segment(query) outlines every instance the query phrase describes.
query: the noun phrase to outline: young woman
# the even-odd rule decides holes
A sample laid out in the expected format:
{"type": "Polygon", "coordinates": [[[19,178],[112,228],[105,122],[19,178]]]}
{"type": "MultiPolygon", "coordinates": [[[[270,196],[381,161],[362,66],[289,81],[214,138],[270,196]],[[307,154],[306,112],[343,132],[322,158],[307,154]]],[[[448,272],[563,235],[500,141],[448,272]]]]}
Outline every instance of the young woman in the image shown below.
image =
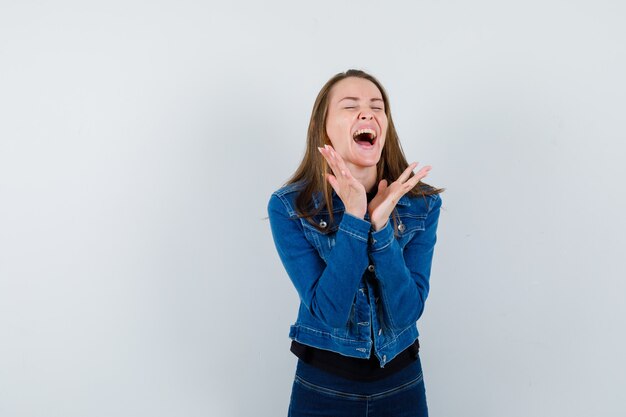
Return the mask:
{"type": "Polygon", "coordinates": [[[429,289],[429,279],[441,201],[440,190],[420,182],[431,169],[428,165],[413,173],[418,163],[407,164],[391,116],[388,97],[382,86],[373,76],[357,69],[334,75],[323,87],[315,101],[308,130],[306,153],[297,171],[285,185],[273,193],[267,205],[273,238],[280,258],[300,297],[300,306],[297,319],[290,329],[291,350],[298,358],[289,407],[289,416],[395,416],[428,416],[416,323],[422,314],[429,289]]]}

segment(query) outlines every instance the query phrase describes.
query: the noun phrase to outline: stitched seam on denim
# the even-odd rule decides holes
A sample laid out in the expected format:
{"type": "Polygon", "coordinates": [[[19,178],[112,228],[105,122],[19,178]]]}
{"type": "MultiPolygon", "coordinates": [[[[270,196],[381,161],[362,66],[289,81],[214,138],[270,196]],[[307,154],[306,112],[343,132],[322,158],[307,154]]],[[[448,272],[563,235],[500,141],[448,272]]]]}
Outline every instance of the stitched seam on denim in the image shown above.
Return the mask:
{"type": "Polygon", "coordinates": [[[288,199],[285,198],[283,194],[276,194],[281,201],[285,207],[287,211],[290,218],[292,218],[297,215],[296,214],[289,203],[288,199]]]}
{"type": "Polygon", "coordinates": [[[402,196],[399,200],[397,204],[403,206],[410,206],[411,204],[410,198],[407,196],[402,196]]]}
{"type": "Polygon", "coordinates": [[[307,221],[303,219],[300,219],[301,221],[302,226],[308,230],[312,233],[319,236],[323,236],[326,237],[332,234],[337,232],[338,228],[339,227],[333,226],[327,227],[327,231],[326,232],[322,232],[313,226],[307,221]]]}
{"type": "Polygon", "coordinates": [[[293,183],[285,185],[284,185],[280,188],[274,192],[274,193],[278,195],[281,194],[281,195],[300,190],[304,186],[302,183],[296,182],[298,183],[293,183]]]}
{"type": "Polygon", "coordinates": [[[394,239],[393,236],[392,236],[388,243],[383,246],[379,248],[375,248],[377,247],[373,246],[371,252],[377,252],[382,250],[386,248],[391,245],[394,239]]]}
{"type": "Polygon", "coordinates": [[[419,220],[424,220],[427,218],[427,214],[415,214],[407,212],[403,213],[399,213],[399,217],[402,218],[406,217],[419,220]]]}
{"type": "Polygon", "coordinates": [[[373,231],[371,234],[374,243],[371,244],[371,252],[376,252],[381,250],[389,244],[394,238],[394,232],[386,233],[387,227],[391,227],[389,225],[384,228],[378,231],[373,231]],[[385,242],[385,239],[389,239],[389,243],[384,246],[379,248],[380,244],[379,242],[385,242]]]}
{"type": "Polygon", "coordinates": [[[315,391],[332,396],[344,398],[352,400],[365,400],[369,397],[366,395],[348,393],[331,389],[313,384],[307,381],[296,375],[295,380],[299,383],[308,388],[315,391]]]}
{"type": "Polygon", "coordinates": [[[396,341],[399,337],[401,335],[405,332],[413,328],[413,326],[409,326],[403,330],[394,337],[394,339],[389,342],[381,347],[379,350],[381,350],[385,348],[396,341]]]}
{"type": "Polygon", "coordinates": [[[399,386],[383,392],[381,393],[373,394],[369,396],[372,400],[379,399],[392,395],[412,387],[413,386],[418,383],[423,379],[423,374],[424,373],[420,372],[419,376],[413,380],[399,386]]]}
{"type": "Polygon", "coordinates": [[[403,236],[401,237],[407,237],[408,235],[409,240],[417,233],[415,232],[425,231],[425,228],[413,228],[411,229],[405,230],[405,232],[403,232],[403,236]]]}
{"type": "Polygon", "coordinates": [[[439,200],[441,197],[437,194],[432,194],[434,195],[430,195],[427,197],[432,197],[432,201],[428,204],[428,213],[429,215],[432,210],[433,206],[436,202],[438,198],[439,200]]]}
{"type": "Polygon", "coordinates": [[[358,235],[350,230],[342,226],[340,226],[339,229],[352,236],[362,241],[367,242],[367,238],[361,237],[363,236],[358,235]]]}
{"type": "Polygon", "coordinates": [[[390,309],[389,306],[386,296],[385,297],[386,291],[380,291],[380,295],[382,299],[382,301],[386,308],[388,318],[392,328],[397,328],[391,314],[389,314],[390,309]]]}
{"type": "Polygon", "coordinates": [[[311,328],[305,325],[299,324],[297,326],[307,329],[309,331],[317,333],[326,335],[332,338],[341,340],[347,342],[355,344],[369,343],[366,341],[343,338],[335,336],[334,335],[330,333],[317,330],[318,329],[311,328]]]}
{"type": "MultiPolygon", "coordinates": [[[[344,208],[340,207],[335,207],[334,205],[333,210],[333,214],[336,214],[344,211],[344,208]]],[[[324,208],[317,213],[317,215],[327,215],[330,213],[327,208],[324,208]]]]}
{"type": "Polygon", "coordinates": [[[423,374],[421,371],[420,374],[414,379],[401,385],[380,393],[378,393],[367,395],[342,392],[313,384],[296,375],[294,381],[301,384],[305,387],[318,392],[332,396],[339,397],[351,400],[375,400],[384,398],[410,388],[417,384],[423,380],[423,374]]]}

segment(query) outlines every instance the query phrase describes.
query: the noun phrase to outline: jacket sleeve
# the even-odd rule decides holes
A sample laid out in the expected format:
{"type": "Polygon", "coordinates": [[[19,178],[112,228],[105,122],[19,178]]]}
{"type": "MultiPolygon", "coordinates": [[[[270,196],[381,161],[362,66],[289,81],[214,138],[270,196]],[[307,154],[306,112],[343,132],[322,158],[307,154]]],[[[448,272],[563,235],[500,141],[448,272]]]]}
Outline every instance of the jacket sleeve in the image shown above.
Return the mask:
{"type": "Polygon", "coordinates": [[[429,281],[434,248],[436,241],[436,233],[441,204],[441,197],[435,193],[434,198],[429,198],[429,208],[425,224],[425,230],[417,232],[405,246],[403,251],[394,235],[394,231],[390,220],[382,230],[372,232],[371,257],[374,264],[380,290],[383,310],[387,326],[395,330],[401,330],[416,323],[422,314],[429,289],[429,281]]]}
{"type": "Polygon", "coordinates": [[[360,280],[368,264],[368,236],[371,226],[369,222],[346,213],[343,216],[336,233],[334,246],[327,257],[326,262],[322,259],[316,249],[305,237],[303,226],[298,218],[290,216],[285,205],[279,196],[273,193],[268,204],[268,212],[273,239],[280,258],[303,303],[314,317],[332,327],[344,327],[348,321],[351,310],[358,288],[360,280]]]}

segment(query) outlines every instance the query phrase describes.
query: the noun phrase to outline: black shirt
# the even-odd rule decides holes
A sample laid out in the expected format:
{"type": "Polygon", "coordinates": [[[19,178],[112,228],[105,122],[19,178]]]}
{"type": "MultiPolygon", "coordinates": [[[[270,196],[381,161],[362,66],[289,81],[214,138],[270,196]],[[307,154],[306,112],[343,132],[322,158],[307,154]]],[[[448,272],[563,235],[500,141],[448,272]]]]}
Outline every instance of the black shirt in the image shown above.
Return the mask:
{"type": "Polygon", "coordinates": [[[368,359],[364,359],[345,356],[335,352],[325,350],[302,344],[294,340],[292,341],[290,350],[303,361],[318,368],[342,377],[353,380],[366,381],[371,381],[381,379],[390,375],[402,369],[410,364],[417,359],[419,350],[419,341],[417,338],[414,343],[395,357],[390,361],[386,363],[384,368],[381,368],[378,358],[373,354],[368,359]]]}

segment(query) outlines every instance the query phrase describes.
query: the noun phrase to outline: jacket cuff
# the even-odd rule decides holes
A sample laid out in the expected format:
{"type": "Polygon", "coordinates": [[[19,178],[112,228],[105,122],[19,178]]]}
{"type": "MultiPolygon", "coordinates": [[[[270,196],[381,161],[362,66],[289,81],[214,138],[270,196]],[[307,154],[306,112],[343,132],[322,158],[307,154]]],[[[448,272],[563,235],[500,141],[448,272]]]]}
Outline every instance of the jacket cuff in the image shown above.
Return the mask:
{"type": "Polygon", "coordinates": [[[371,227],[371,223],[345,212],[339,226],[339,229],[356,238],[362,241],[367,242],[369,233],[371,227]]]}
{"type": "Polygon", "coordinates": [[[388,220],[385,226],[381,229],[377,231],[372,230],[370,240],[371,247],[371,251],[374,252],[382,250],[389,246],[393,242],[394,238],[394,229],[392,225],[392,221],[388,220]]]}

